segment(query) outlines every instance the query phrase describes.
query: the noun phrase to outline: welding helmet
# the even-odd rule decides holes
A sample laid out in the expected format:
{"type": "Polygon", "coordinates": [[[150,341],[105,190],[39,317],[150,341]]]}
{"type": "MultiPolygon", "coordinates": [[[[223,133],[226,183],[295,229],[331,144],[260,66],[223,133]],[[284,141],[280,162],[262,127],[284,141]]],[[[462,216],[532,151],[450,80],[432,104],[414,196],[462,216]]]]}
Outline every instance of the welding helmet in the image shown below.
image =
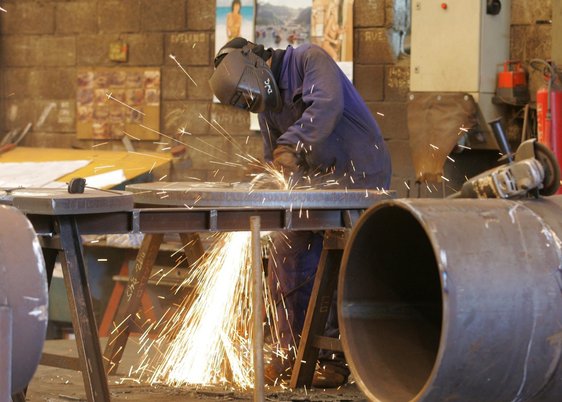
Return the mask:
{"type": "Polygon", "coordinates": [[[254,44],[249,42],[242,48],[223,48],[215,58],[220,61],[209,81],[212,91],[222,104],[227,104],[257,113],[267,110],[274,111],[279,111],[282,103],[278,87],[271,70],[264,60],[251,51],[254,44]]]}

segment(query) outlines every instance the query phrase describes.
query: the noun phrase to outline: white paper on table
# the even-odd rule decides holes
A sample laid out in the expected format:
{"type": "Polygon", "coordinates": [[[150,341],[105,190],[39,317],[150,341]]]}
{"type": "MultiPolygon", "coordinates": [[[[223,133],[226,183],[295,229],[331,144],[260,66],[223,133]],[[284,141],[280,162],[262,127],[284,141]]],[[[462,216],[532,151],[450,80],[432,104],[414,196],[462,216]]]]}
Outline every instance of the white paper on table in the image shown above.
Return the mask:
{"type": "Polygon", "coordinates": [[[109,187],[120,184],[126,181],[127,179],[122,168],[117,170],[115,170],[96,175],[85,177],[87,187],[96,188],[100,189],[105,187],[109,187]]]}
{"type": "Polygon", "coordinates": [[[0,188],[15,188],[19,187],[32,188],[43,187],[48,184],[89,164],[92,161],[86,160],[75,160],[71,161],[59,161],[37,162],[10,162],[0,163],[0,188]]]}

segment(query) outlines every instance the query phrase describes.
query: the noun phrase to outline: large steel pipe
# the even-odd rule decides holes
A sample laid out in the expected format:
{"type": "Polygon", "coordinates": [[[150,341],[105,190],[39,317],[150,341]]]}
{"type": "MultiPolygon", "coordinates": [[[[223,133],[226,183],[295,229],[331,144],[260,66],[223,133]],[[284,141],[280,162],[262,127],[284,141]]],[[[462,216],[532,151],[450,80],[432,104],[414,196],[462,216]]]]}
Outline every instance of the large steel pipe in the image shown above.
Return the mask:
{"type": "Polygon", "coordinates": [[[374,401],[392,402],[421,401],[443,402],[562,401],[562,196],[545,199],[520,201],[494,200],[393,200],[377,204],[363,215],[353,230],[342,260],[338,293],[338,311],[343,347],[352,372],[363,391],[374,401]]]}
{"type": "Polygon", "coordinates": [[[36,234],[27,218],[15,208],[0,205],[0,305],[1,309],[0,320],[0,350],[5,352],[0,356],[2,360],[0,376],[6,383],[11,377],[11,384],[3,384],[0,390],[0,397],[21,391],[27,386],[39,362],[45,337],[48,318],[48,292],[44,258],[36,234]]]}

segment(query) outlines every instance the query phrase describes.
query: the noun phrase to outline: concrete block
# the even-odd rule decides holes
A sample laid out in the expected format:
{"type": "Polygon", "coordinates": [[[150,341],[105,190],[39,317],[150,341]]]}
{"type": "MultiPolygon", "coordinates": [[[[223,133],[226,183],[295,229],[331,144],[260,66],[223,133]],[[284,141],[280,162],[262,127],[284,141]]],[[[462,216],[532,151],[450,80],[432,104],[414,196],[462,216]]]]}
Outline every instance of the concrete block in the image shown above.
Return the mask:
{"type": "Polygon", "coordinates": [[[214,29],[216,14],[215,15],[216,6],[216,2],[207,0],[187,0],[187,30],[209,30],[214,29]]]}
{"type": "Polygon", "coordinates": [[[1,60],[5,66],[74,66],[76,62],[76,38],[63,36],[10,36],[2,36],[0,47],[1,60]]]}
{"type": "Polygon", "coordinates": [[[189,155],[192,161],[192,167],[198,169],[206,169],[211,171],[225,168],[224,163],[231,163],[235,162],[232,144],[224,137],[216,133],[207,135],[195,135],[189,136],[185,135],[181,137],[183,142],[187,145],[189,155]]]}
{"type": "Polygon", "coordinates": [[[534,58],[547,59],[551,59],[552,35],[551,37],[552,27],[550,24],[546,25],[540,24],[542,25],[532,25],[528,27],[526,46],[526,59],[529,60],[534,58]]]}
{"type": "Polygon", "coordinates": [[[6,11],[6,13],[2,12],[2,16],[0,29],[3,34],[50,34],[54,33],[55,27],[55,4],[51,2],[26,2],[18,1],[11,3],[6,3],[1,5],[6,11]]]}
{"type": "Polygon", "coordinates": [[[15,99],[22,99],[26,98],[39,99],[71,99],[75,97],[76,93],[76,70],[73,68],[51,69],[25,68],[11,68],[5,70],[5,89],[7,94],[15,99]]]}
{"type": "Polygon", "coordinates": [[[210,133],[212,129],[208,123],[209,119],[211,104],[204,102],[198,102],[190,101],[186,102],[178,101],[166,101],[162,103],[161,114],[162,127],[165,133],[176,133],[183,129],[193,135],[201,135],[210,133]]]}
{"type": "Polygon", "coordinates": [[[384,97],[385,101],[406,101],[409,92],[410,84],[410,71],[409,58],[405,59],[395,65],[387,65],[385,73],[385,82],[384,97]]]}
{"type": "Polygon", "coordinates": [[[57,3],[55,25],[57,34],[71,34],[75,33],[84,34],[91,34],[97,32],[97,22],[96,3],[89,1],[77,1],[73,2],[57,3]]]}
{"type": "Polygon", "coordinates": [[[524,0],[511,0],[511,21],[513,25],[517,25],[534,24],[538,21],[549,21],[552,17],[552,3],[559,0],[536,0],[532,1],[524,0]]]}
{"type": "MultiPolygon", "coordinates": [[[[43,131],[55,133],[74,133],[76,129],[76,124],[75,115],[76,105],[73,98],[65,100],[37,100],[35,107],[35,112],[36,116],[34,120],[34,131],[43,131]]],[[[48,146],[60,146],[58,145],[52,144],[48,146]]]]}
{"type": "Polygon", "coordinates": [[[165,43],[166,64],[171,65],[176,63],[167,56],[171,54],[175,55],[177,60],[184,66],[208,66],[211,62],[211,43],[209,33],[204,32],[188,31],[189,32],[166,34],[165,43]]]}
{"type": "Polygon", "coordinates": [[[354,64],[354,84],[365,101],[379,101],[383,100],[384,94],[384,69],[383,65],[368,65],[354,64]]]}
{"type": "Polygon", "coordinates": [[[213,67],[189,67],[185,68],[191,79],[188,78],[187,85],[187,91],[188,99],[195,100],[206,100],[211,102],[213,98],[213,94],[208,81],[213,72],[213,67]]]}
{"type": "MultiPolygon", "coordinates": [[[[250,155],[262,161],[263,161],[263,140],[260,132],[251,132],[245,136],[239,138],[237,137],[241,152],[246,155],[250,155]]],[[[251,170],[253,168],[249,167],[247,168],[251,170]]]]}
{"type": "Polygon", "coordinates": [[[76,68],[56,68],[58,69],[35,70],[33,76],[36,83],[37,97],[41,99],[66,100],[76,98],[76,68]]]}
{"type": "Polygon", "coordinates": [[[21,99],[16,99],[8,98],[4,101],[5,109],[5,114],[4,118],[3,129],[7,131],[14,129],[22,129],[29,123],[35,123],[35,101],[29,98],[21,99]]]}
{"type": "Polygon", "coordinates": [[[183,99],[212,101],[213,95],[209,85],[208,81],[213,71],[213,67],[187,67],[181,66],[187,73],[187,74],[177,65],[163,68],[163,93],[164,99],[175,100],[183,99]]]}
{"type": "Polygon", "coordinates": [[[373,115],[377,121],[381,129],[384,138],[388,140],[408,140],[409,136],[407,124],[407,106],[405,102],[369,102],[368,105],[373,115]]]}
{"type": "Polygon", "coordinates": [[[97,2],[98,10],[99,32],[102,33],[108,33],[117,32],[121,33],[134,32],[139,32],[141,24],[140,23],[140,17],[141,13],[139,0],[122,0],[118,1],[103,1],[97,2]]]}
{"type": "Polygon", "coordinates": [[[385,0],[355,0],[354,5],[354,27],[358,28],[377,27],[383,27],[385,24],[385,0]]]}
{"type": "Polygon", "coordinates": [[[145,0],[141,0],[141,27],[142,31],[182,31],[186,29],[186,7],[185,0],[169,0],[163,1],[145,0]]]}
{"type": "Polygon", "coordinates": [[[34,70],[29,68],[6,68],[3,72],[3,91],[6,92],[2,95],[14,99],[18,99],[33,98],[35,95],[33,91],[34,87],[32,80],[34,70]]]}
{"type": "Polygon", "coordinates": [[[250,127],[250,113],[241,109],[217,103],[213,103],[211,109],[211,117],[212,121],[216,121],[226,132],[233,136],[242,136],[244,137],[251,134],[250,127]]]}
{"type": "Polygon", "coordinates": [[[110,43],[119,40],[119,35],[115,34],[99,34],[95,35],[79,35],[79,45],[77,48],[77,66],[102,66],[113,65],[114,63],[109,60],[109,47],[110,43]]]}
{"type": "Polygon", "coordinates": [[[60,148],[71,148],[74,140],[75,136],[74,134],[70,134],[53,133],[41,131],[34,131],[29,133],[25,140],[25,146],[41,148],[55,147],[60,148]]]}
{"type": "Polygon", "coordinates": [[[387,145],[391,156],[392,166],[393,175],[401,177],[415,177],[414,172],[409,143],[405,140],[387,140],[387,145]]]}
{"type": "MultiPolygon", "coordinates": [[[[33,124],[31,132],[35,133],[40,132],[75,133],[75,101],[73,98],[64,100],[48,99],[11,99],[5,101],[6,107],[6,113],[3,125],[3,129],[7,130],[18,129],[22,129],[29,123],[33,124]]],[[[50,144],[51,148],[56,144],[50,144]]]]}
{"type": "Polygon", "coordinates": [[[547,59],[551,59],[552,45],[552,26],[549,24],[533,25],[512,25],[510,32],[510,50],[511,58],[515,60],[529,60],[534,58],[547,59]]]}
{"type": "Polygon", "coordinates": [[[129,44],[129,54],[128,65],[133,66],[159,66],[164,64],[164,54],[163,50],[164,36],[160,33],[150,33],[146,34],[131,34],[123,36],[123,40],[129,44]]]}
{"type": "Polygon", "coordinates": [[[181,100],[186,98],[187,90],[187,76],[178,68],[168,67],[162,68],[162,100],[181,100]]]}
{"type": "Polygon", "coordinates": [[[370,28],[368,29],[357,29],[354,31],[355,55],[355,62],[361,64],[381,64],[394,63],[396,58],[397,52],[393,44],[391,32],[384,28],[370,28]]]}
{"type": "Polygon", "coordinates": [[[526,52],[526,38],[527,30],[528,26],[524,25],[512,25],[510,28],[510,55],[511,59],[516,60],[524,60],[526,52]]]}

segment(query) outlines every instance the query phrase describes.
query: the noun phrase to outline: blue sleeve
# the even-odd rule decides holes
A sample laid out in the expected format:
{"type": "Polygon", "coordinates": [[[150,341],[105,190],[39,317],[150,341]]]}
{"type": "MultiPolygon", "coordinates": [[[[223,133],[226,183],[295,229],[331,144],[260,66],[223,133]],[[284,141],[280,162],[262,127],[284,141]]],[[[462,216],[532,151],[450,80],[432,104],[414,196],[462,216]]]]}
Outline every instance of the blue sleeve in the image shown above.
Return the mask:
{"type": "Polygon", "coordinates": [[[303,74],[302,99],[306,108],[301,117],[278,139],[277,144],[296,144],[300,142],[309,145],[324,141],[334,130],[343,113],[344,107],[344,97],[339,67],[328,54],[318,47],[311,46],[305,54],[303,62],[303,74]]]}
{"type": "Polygon", "coordinates": [[[260,131],[262,136],[263,142],[263,146],[264,160],[267,162],[272,162],[273,158],[273,150],[277,144],[276,140],[281,134],[279,131],[269,125],[266,118],[264,113],[260,113],[258,116],[258,119],[260,127],[260,131]]]}

